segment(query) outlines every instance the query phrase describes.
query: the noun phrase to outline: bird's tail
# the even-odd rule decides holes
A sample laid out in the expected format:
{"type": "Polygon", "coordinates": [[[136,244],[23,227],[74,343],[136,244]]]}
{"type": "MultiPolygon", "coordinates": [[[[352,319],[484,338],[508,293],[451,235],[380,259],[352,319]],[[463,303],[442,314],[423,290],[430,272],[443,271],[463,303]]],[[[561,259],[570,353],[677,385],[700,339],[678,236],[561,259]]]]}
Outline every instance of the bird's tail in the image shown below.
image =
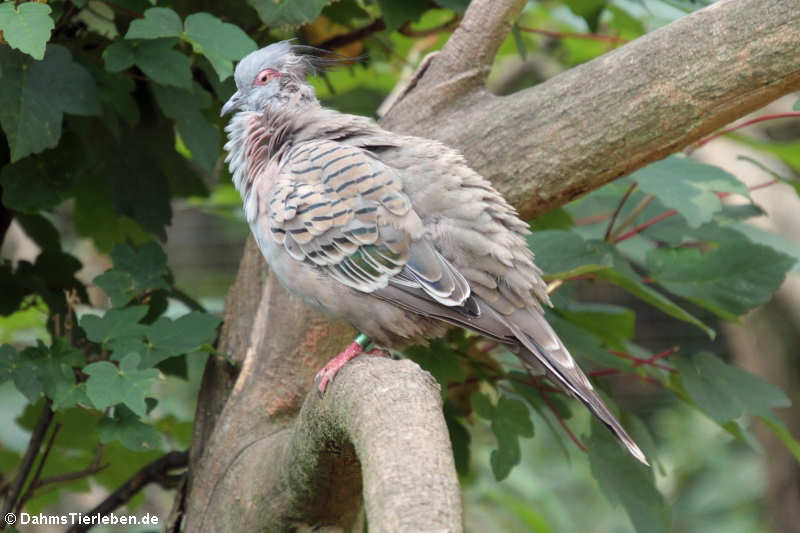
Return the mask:
{"type": "Polygon", "coordinates": [[[650,466],[644,454],[600,397],[559,338],[541,314],[520,310],[504,320],[522,345],[517,355],[528,370],[533,373],[541,369],[557,384],[582,402],[597,418],[601,420],[635,458],[644,464],[650,466]]]}

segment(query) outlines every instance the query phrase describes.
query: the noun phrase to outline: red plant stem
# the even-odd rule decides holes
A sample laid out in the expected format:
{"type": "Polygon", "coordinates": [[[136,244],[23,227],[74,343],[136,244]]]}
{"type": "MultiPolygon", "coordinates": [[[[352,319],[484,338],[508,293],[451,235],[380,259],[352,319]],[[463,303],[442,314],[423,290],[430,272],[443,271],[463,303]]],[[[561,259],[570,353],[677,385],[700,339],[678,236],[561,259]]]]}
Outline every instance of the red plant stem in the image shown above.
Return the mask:
{"type": "Polygon", "coordinates": [[[721,136],[747,126],[758,123],[770,120],[785,118],[800,117],[800,112],[787,112],[776,114],[766,115],[749,120],[728,128],[721,130],[718,132],[697,142],[695,147],[701,147],[713,140],[721,136]]]}
{"type": "Polygon", "coordinates": [[[605,233],[604,238],[605,241],[610,241],[610,236],[617,218],[623,206],[638,184],[634,181],[626,191],[616,208],[612,216],[605,233]]]}
{"type": "Polygon", "coordinates": [[[587,453],[587,450],[577,438],[571,430],[547,396],[544,386],[540,384],[537,378],[533,378],[532,381],[533,385],[539,390],[544,401],[550,410],[555,416],[562,427],[578,448],[587,453]]]}
{"type": "Polygon", "coordinates": [[[667,357],[675,353],[679,350],[680,346],[673,346],[673,347],[653,355],[646,361],[653,362],[663,358],[667,357]]]}
{"type": "Polygon", "coordinates": [[[524,32],[537,34],[560,39],[563,38],[590,40],[620,44],[625,44],[630,40],[616,36],[585,33],[578,33],[562,32],[535,28],[519,27],[519,30],[524,32]]]}
{"type": "Polygon", "coordinates": [[[569,281],[588,280],[592,280],[597,279],[597,278],[596,274],[588,273],[586,274],[582,274],[567,278],[563,281],[569,281]]]}
{"type": "Polygon", "coordinates": [[[615,244],[631,238],[636,235],[641,231],[659,222],[678,213],[673,209],[655,217],[644,223],[635,227],[628,232],[618,237],[614,242],[615,244]]]}
{"type": "Polygon", "coordinates": [[[621,369],[611,368],[596,370],[588,373],[589,376],[594,377],[610,375],[618,375],[622,373],[621,369]]]}
{"type": "Polygon", "coordinates": [[[662,383],[656,379],[650,376],[643,376],[636,374],[627,374],[619,369],[610,368],[594,371],[589,373],[590,376],[595,377],[600,376],[615,375],[619,375],[623,374],[628,375],[645,382],[661,387],[663,387],[662,383]]]}
{"type": "MultiPolygon", "coordinates": [[[[778,178],[759,184],[749,187],[749,191],[753,191],[757,190],[771,186],[780,182],[778,178]]],[[[716,192],[717,196],[721,199],[731,195],[733,193],[727,192],[716,192]]]]}
{"type": "MultiPolygon", "coordinates": [[[[615,244],[628,239],[634,236],[646,228],[674,215],[677,214],[677,210],[672,209],[647,221],[642,224],[635,227],[628,232],[618,237],[614,242],[615,244]]],[[[751,187],[748,190],[753,191],[768,187],[780,182],[777,178],[751,187]]],[[[733,193],[725,192],[716,192],[717,196],[721,199],[731,195],[733,193]]]]}
{"type": "Polygon", "coordinates": [[[589,225],[597,223],[607,219],[610,215],[606,213],[600,213],[598,214],[591,215],[581,218],[575,219],[575,225],[578,226],[589,225]]]}
{"type": "MultiPolygon", "coordinates": [[[[613,350],[609,350],[609,352],[617,356],[634,362],[634,366],[646,365],[650,366],[671,372],[676,372],[676,370],[670,367],[655,362],[657,359],[649,358],[647,359],[639,358],[627,353],[613,350]]],[[[667,355],[657,354],[658,358],[665,357],[670,353],[665,354],[667,355]]]]}

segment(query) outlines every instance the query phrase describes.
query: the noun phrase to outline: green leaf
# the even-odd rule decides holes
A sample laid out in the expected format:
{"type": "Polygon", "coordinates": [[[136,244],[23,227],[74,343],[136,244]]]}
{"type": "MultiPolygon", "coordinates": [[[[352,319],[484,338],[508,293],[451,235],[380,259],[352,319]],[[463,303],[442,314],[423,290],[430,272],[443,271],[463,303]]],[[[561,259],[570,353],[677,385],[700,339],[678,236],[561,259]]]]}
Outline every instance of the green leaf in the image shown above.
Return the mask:
{"type": "Polygon", "coordinates": [[[53,401],[53,410],[62,410],[87,399],[81,387],[77,385],[73,367],[81,367],[85,361],[83,353],[69,346],[64,338],[57,337],[49,348],[39,340],[36,346],[29,347],[18,354],[8,345],[0,346],[0,382],[12,379],[19,390],[34,404],[40,397],[43,393],[53,401]]]}
{"type": "Polygon", "coordinates": [[[97,422],[97,430],[100,440],[104,445],[118,440],[127,448],[134,451],[144,451],[157,450],[161,441],[161,436],[155,427],[141,421],[133,411],[124,406],[119,406],[115,409],[114,418],[104,418],[97,422]]]}
{"type": "Polygon", "coordinates": [[[585,241],[582,236],[574,231],[560,230],[536,231],[527,237],[529,246],[536,255],[536,263],[545,272],[545,279],[563,279],[590,272],[599,278],[623,287],[635,296],[660,309],[671,316],[695,325],[703,330],[713,338],[714,334],[712,329],[659,293],[642,283],[640,278],[623,257],[608,243],[598,240],[585,241]]]}
{"type": "Polygon", "coordinates": [[[499,481],[506,478],[515,465],[521,461],[521,454],[518,437],[533,437],[534,431],[527,406],[519,400],[505,396],[501,396],[494,410],[491,425],[492,430],[496,437],[499,446],[491,452],[490,461],[495,478],[499,481]]]}
{"type": "Polygon", "coordinates": [[[635,323],[635,313],[630,309],[608,304],[587,304],[564,299],[560,299],[555,305],[559,313],[571,322],[593,333],[611,345],[620,346],[624,341],[631,340],[633,336],[635,323]]]}
{"type": "Polygon", "coordinates": [[[99,115],[101,110],[95,82],[83,67],[73,62],[69,50],[61,45],[48,45],[43,61],[36,61],[8,48],[0,46],[0,63],[2,67],[2,82],[0,86],[0,124],[6,135],[11,153],[11,162],[17,161],[30,154],[37,153],[57,145],[60,139],[63,113],[82,115],[99,115]]]}
{"type": "Polygon", "coordinates": [[[442,339],[433,339],[427,347],[421,346],[413,346],[405,350],[404,354],[418,364],[432,375],[440,383],[442,395],[446,394],[448,384],[451,382],[459,382],[466,378],[466,373],[457,354],[454,353],[447,342],[442,339]]]}
{"type": "Polygon", "coordinates": [[[191,62],[188,57],[173,48],[178,41],[174,38],[162,38],[158,39],[133,41],[120,40],[115,42],[104,50],[103,57],[106,68],[109,72],[118,72],[126,69],[135,64],[150,78],[158,84],[167,85],[188,89],[192,88],[191,62]]]}
{"type": "Polygon", "coordinates": [[[125,244],[118,244],[114,246],[111,255],[115,269],[130,274],[135,289],[141,291],[148,289],[165,289],[169,287],[164,278],[167,273],[167,257],[162,248],[155,242],[151,241],[141,246],[136,250],[125,244]]]}
{"type": "Polygon", "coordinates": [[[211,99],[208,93],[197,84],[193,84],[193,90],[189,90],[155,85],[151,87],[157,102],[165,116],[175,121],[179,135],[191,153],[192,158],[203,168],[209,172],[213,169],[219,156],[221,136],[219,132],[203,115],[199,110],[207,108],[211,105],[211,99]]]}
{"type": "Polygon", "coordinates": [[[534,434],[534,429],[527,406],[522,401],[505,395],[501,395],[496,406],[491,401],[485,394],[476,391],[471,394],[470,401],[472,410],[483,418],[490,421],[492,430],[497,440],[498,447],[491,452],[490,461],[495,478],[499,481],[506,478],[515,465],[519,464],[521,457],[520,448],[518,438],[522,437],[531,438],[534,434]]]}
{"type": "Polygon", "coordinates": [[[294,27],[302,25],[315,19],[320,13],[325,6],[332,2],[332,0],[247,0],[247,3],[257,11],[261,20],[266,26],[273,27],[294,27]]]}
{"type": "Polygon", "coordinates": [[[597,277],[615,284],[625,289],[633,295],[650,304],[667,314],[682,321],[692,324],[703,330],[712,340],[716,335],[714,330],[663,295],[646,285],[621,256],[615,253],[615,268],[596,272],[597,277]]]}
{"type": "Polygon", "coordinates": [[[185,23],[185,36],[192,45],[195,52],[203,54],[211,63],[218,75],[222,82],[233,73],[232,61],[240,59],[258,48],[256,43],[238,27],[232,24],[223,22],[213,15],[206,13],[195,13],[187,17],[185,23]]]}
{"type": "Polygon", "coordinates": [[[558,207],[547,212],[540,214],[530,223],[532,231],[539,231],[551,229],[567,229],[575,225],[572,216],[562,207],[558,207]]]}
{"type": "Polygon", "coordinates": [[[122,40],[119,40],[106,47],[102,54],[106,70],[113,73],[122,71],[134,65],[136,61],[136,57],[131,44],[122,40]]]}
{"type": "Polygon", "coordinates": [[[536,255],[536,262],[546,275],[547,279],[563,279],[611,267],[614,263],[614,259],[610,252],[608,247],[603,244],[598,245],[584,240],[582,236],[573,231],[565,230],[545,230],[532,232],[527,238],[528,245],[536,255]]]}
{"type": "Polygon", "coordinates": [[[732,175],[718,167],[697,162],[684,157],[672,156],[652,164],[632,174],[630,178],[637,182],[640,190],[655,196],[667,207],[674,209],[683,215],[691,227],[697,227],[712,220],[713,214],[722,209],[722,203],[715,192],[727,192],[750,197],[748,188],[732,175]]]}
{"type": "Polygon", "coordinates": [[[152,159],[142,157],[146,152],[143,139],[137,136],[134,130],[125,132],[115,157],[108,159],[103,167],[106,176],[111,197],[117,213],[128,216],[137,222],[143,228],[164,240],[166,236],[165,226],[169,224],[172,216],[169,187],[163,174],[152,159]]]}
{"type": "Polygon", "coordinates": [[[19,358],[19,355],[15,349],[9,344],[0,345],[0,384],[13,378],[15,366],[19,358]]]}
{"type": "Polygon", "coordinates": [[[346,26],[353,26],[356,20],[370,19],[369,13],[362,8],[355,0],[337,0],[327,5],[322,11],[322,15],[334,22],[346,26]]]}
{"type": "MultiPolygon", "coordinates": [[[[98,84],[101,101],[105,109],[110,109],[129,126],[134,126],[139,122],[140,116],[138,105],[132,94],[136,86],[132,79],[122,74],[109,72],[98,67],[94,69],[93,75],[98,84]]],[[[108,112],[104,116],[108,125],[108,112]]],[[[120,133],[115,133],[116,137],[121,137],[120,133]]]]}
{"type": "Polygon", "coordinates": [[[61,247],[59,232],[50,220],[44,216],[36,214],[29,214],[17,213],[15,219],[22,227],[26,235],[35,241],[42,249],[46,249],[59,251],[61,247]]]}
{"type": "Polygon", "coordinates": [[[736,419],[745,414],[749,414],[776,421],[773,408],[788,407],[791,403],[782,390],[735,366],[727,364],[711,353],[701,352],[690,358],[677,358],[673,361],[680,372],[680,380],[692,401],[720,425],[736,419]]]}
{"type": "Polygon", "coordinates": [[[470,0],[437,0],[436,4],[442,7],[450,9],[458,13],[463,15],[469,5],[470,0]]]}
{"type": "MultiPolygon", "coordinates": [[[[6,260],[0,263],[0,316],[11,315],[19,311],[22,302],[26,291],[17,278],[13,270],[10,262],[6,260]]],[[[8,332],[3,332],[4,334],[0,337],[4,340],[12,340],[8,336],[8,332]]]]}
{"type": "Polygon", "coordinates": [[[194,311],[173,321],[166,317],[161,317],[148,328],[146,335],[148,342],[148,352],[142,354],[140,368],[146,368],[154,366],[166,358],[195,351],[212,342],[216,336],[216,329],[221,322],[219,318],[209,314],[194,311]]]}
{"type": "Polygon", "coordinates": [[[454,459],[457,472],[461,475],[465,475],[469,473],[470,446],[471,437],[468,430],[457,416],[454,409],[450,403],[445,403],[444,409],[445,419],[453,450],[454,459]]]}
{"type": "Polygon", "coordinates": [[[162,7],[155,7],[147,9],[144,13],[144,18],[134,19],[131,23],[125,37],[127,39],[154,39],[168,37],[179,37],[182,31],[182,25],[181,20],[177,13],[171,9],[162,7]]]}
{"type": "Polygon", "coordinates": [[[592,473],[606,497],[613,503],[621,503],[638,533],[669,533],[671,524],[671,515],[669,507],[654,485],[652,471],[632,458],[619,444],[602,424],[593,418],[591,438],[589,449],[589,459],[592,473]]]}
{"type": "Polygon", "coordinates": [[[154,298],[157,294],[150,291],[170,288],[164,278],[168,274],[167,267],[167,258],[160,246],[152,240],[135,250],[126,245],[116,244],[111,254],[114,262],[114,268],[107,271],[94,279],[94,283],[105,291],[112,301],[112,305],[117,308],[122,307],[135,298],[144,296],[148,293],[148,301],[152,313],[154,298]]]}
{"type": "Polygon", "coordinates": [[[67,197],[67,193],[80,175],[80,169],[75,168],[75,157],[78,150],[74,139],[67,138],[54,149],[45,151],[44,153],[26,157],[18,162],[3,166],[0,170],[0,183],[3,187],[3,204],[10,208],[25,213],[33,213],[52,209],[67,197]]]}
{"type": "Polygon", "coordinates": [[[800,462],[800,443],[796,440],[794,438],[784,424],[773,418],[759,417],[762,421],[782,442],[798,462],[800,462]]]}
{"type": "Polygon", "coordinates": [[[386,29],[390,31],[395,30],[407,22],[416,22],[429,7],[427,0],[407,0],[400,2],[392,0],[377,0],[379,5],[386,25],[386,29]]]}
{"type": "Polygon", "coordinates": [[[527,58],[528,52],[521,32],[518,23],[514,23],[512,27],[512,33],[518,53],[523,60],[527,58]]]}
{"type": "Polygon", "coordinates": [[[51,10],[50,6],[42,3],[28,2],[15,6],[15,2],[3,2],[0,6],[0,29],[4,38],[10,46],[30,55],[35,59],[40,60],[44,57],[46,44],[54,27],[54,22],[50,16],[51,10]]]}
{"type": "Polygon", "coordinates": [[[750,309],[767,301],[784,280],[786,274],[795,263],[795,259],[770,248],[743,240],[737,243],[723,242],[715,250],[705,253],[693,248],[660,248],[650,251],[647,256],[648,267],[655,280],[666,289],[687,299],[727,320],[735,320],[750,309]]]}
{"type": "Polygon", "coordinates": [[[137,370],[140,360],[139,354],[132,353],[125,356],[120,362],[118,367],[107,361],[96,362],[86,366],[83,371],[90,376],[86,383],[88,397],[96,408],[100,410],[121,403],[128,407],[138,416],[145,416],[147,409],[145,398],[159,374],[157,370],[153,369],[137,370]]]}
{"type": "MultiPolygon", "coordinates": [[[[783,160],[796,171],[800,168],[800,158],[797,154],[797,148],[800,148],[800,143],[793,143],[794,149],[784,150],[785,147],[777,143],[767,143],[761,146],[767,150],[774,147],[776,155],[783,160]]],[[[766,173],[772,176],[776,179],[792,187],[798,196],[800,196],[800,180],[785,177],[777,173],[759,161],[750,157],[742,155],[738,155],[737,160],[747,161],[766,173]]]]}
{"type": "Polygon", "coordinates": [[[794,104],[792,108],[793,111],[800,111],[800,99],[794,103],[794,104]]]}
{"type": "Polygon", "coordinates": [[[90,237],[99,250],[107,252],[118,242],[132,242],[137,243],[144,242],[152,238],[138,223],[129,217],[118,213],[107,197],[96,188],[87,186],[80,189],[76,196],[73,211],[73,221],[77,233],[82,236],[90,237]],[[98,225],[98,220],[104,222],[98,225]]]}
{"type": "Polygon", "coordinates": [[[596,32],[600,16],[606,6],[607,0],[565,0],[565,3],[575,15],[577,15],[585,19],[591,32],[596,32]]]}
{"type": "Polygon", "coordinates": [[[613,5],[609,5],[605,8],[613,15],[611,20],[609,26],[618,30],[626,37],[633,38],[637,37],[646,32],[643,22],[620,7],[613,5]]]}
{"type": "Polygon", "coordinates": [[[470,405],[472,410],[479,416],[490,421],[494,416],[494,406],[488,396],[475,390],[470,396],[470,405]]]}
{"type": "Polygon", "coordinates": [[[137,43],[134,49],[136,63],[148,77],[160,84],[186,88],[190,88],[192,84],[191,65],[190,59],[185,55],[173,49],[175,39],[160,39],[158,40],[144,41],[137,43]]]}
{"type": "Polygon", "coordinates": [[[143,336],[146,326],[138,323],[146,315],[148,310],[147,306],[140,305],[122,309],[110,309],[101,317],[93,315],[84,315],[79,321],[80,327],[84,329],[89,340],[106,345],[113,341],[132,337],[139,338],[143,336]]]}
{"type": "Polygon", "coordinates": [[[68,313],[64,295],[65,291],[75,290],[80,297],[86,298],[85,286],[75,278],[75,274],[81,269],[81,263],[73,256],[56,249],[45,249],[38,255],[34,264],[23,261],[18,264],[16,275],[17,283],[29,292],[38,294],[47,305],[51,314],[62,313],[68,313]]]}
{"type": "Polygon", "coordinates": [[[500,428],[504,431],[518,435],[526,438],[530,438],[534,436],[534,427],[527,406],[520,400],[503,395],[499,400],[495,410],[495,415],[493,419],[494,427],[500,428]]]}
{"type": "Polygon", "coordinates": [[[113,307],[120,308],[124,306],[134,298],[135,294],[130,275],[124,272],[117,270],[111,269],[93,279],[93,283],[104,291],[111,300],[113,307]]]}

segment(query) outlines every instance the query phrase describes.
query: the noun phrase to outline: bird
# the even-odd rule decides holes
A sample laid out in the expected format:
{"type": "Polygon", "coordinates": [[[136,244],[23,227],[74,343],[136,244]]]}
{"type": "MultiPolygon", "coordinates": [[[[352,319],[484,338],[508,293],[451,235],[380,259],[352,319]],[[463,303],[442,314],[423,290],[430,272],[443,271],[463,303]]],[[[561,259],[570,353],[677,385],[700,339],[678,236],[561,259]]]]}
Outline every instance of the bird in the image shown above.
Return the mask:
{"type": "Polygon", "coordinates": [[[221,109],[221,116],[233,114],[226,126],[226,162],[242,201],[246,220],[264,258],[283,286],[307,305],[327,315],[348,321],[361,333],[354,342],[321,369],[314,380],[321,395],[342,366],[357,355],[382,351],[372,345],[399,349],[442,335],[451,326],[463,327],[507,346],[531,374],[544,374],[567,393],[577,398],[612,432],[633,457],[648,465],[645,455],[608,408],[544,316],[543,305],[551,305],[541,273],[525,240],[530,228],[491,183],[471,168],[460,153],[438,141],[388,132],[371,119],[322,107],[306,77],[337,58],[311,53],[308,47],[282,40],[250,53],[237,63],[234,73],[236,90],[221,109]]]}

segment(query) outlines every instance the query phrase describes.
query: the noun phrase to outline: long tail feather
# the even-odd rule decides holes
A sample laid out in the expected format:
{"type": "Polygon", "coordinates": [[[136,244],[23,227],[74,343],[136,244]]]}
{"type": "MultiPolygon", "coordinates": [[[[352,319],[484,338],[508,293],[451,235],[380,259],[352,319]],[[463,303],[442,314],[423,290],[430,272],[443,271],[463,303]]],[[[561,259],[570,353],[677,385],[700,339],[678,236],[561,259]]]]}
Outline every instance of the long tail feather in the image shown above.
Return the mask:
{"type": "Polygon", "coordinates": [[[506,322],[523,347],[517,355],[529,371],[533,371],[542,366],[549,377],[579,400],[612,431],[625,447],[637,460],[649,466],[645,455],[599,396],[590,382],[551,327],[541,315],[526,312],[529,327],[524,331],[516,324],[507,320],[506,322]],[[530,334],[531,325],[535,328],[530,334]]]}

